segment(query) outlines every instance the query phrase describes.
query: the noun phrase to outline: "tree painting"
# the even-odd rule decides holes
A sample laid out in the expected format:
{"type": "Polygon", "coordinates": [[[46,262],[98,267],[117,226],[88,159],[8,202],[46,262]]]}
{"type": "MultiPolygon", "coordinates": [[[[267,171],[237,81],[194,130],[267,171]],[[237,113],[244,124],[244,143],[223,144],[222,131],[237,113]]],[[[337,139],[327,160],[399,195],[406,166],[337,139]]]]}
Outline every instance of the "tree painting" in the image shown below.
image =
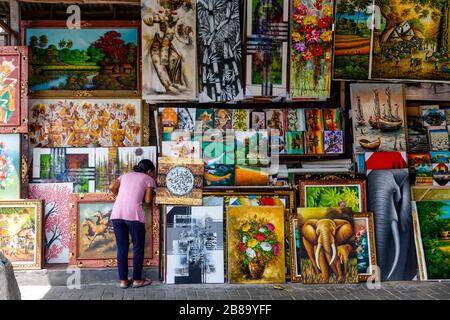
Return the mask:
{"type": "Polygon", "coordinates": [[[44,256],[46,263],[68,263],[69,259],[70,224],[70,207],[68,195],[73,191],[73,183],[44,183],[42,184],[29,184],[29,197],[33,199],[41,199],[45,201],[44,222],[44,228],[45,232],[44,239],[44,256]]]}
{"type": "Polygon", "coordinates": [[[138,28],[99,28],[79,29],[51,28],[26,28],[26,42],[29,49],[29,79],[30,89],[34,91],[49,90],[138,90],[138,74],[137,65],[138,57],[138,28]]]}

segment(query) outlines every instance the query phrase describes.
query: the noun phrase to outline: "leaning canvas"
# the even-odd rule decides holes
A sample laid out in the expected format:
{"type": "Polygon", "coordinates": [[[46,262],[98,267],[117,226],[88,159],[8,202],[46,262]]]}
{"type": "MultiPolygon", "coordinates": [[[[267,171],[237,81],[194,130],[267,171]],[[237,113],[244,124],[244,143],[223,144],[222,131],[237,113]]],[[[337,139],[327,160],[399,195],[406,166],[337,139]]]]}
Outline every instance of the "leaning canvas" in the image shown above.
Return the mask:
{"type": "Polygon", "coordinates": [[[19,199],[21,196],[21,156],[21,138],[19,134],[0,134],[0,199],[19,199]]]}

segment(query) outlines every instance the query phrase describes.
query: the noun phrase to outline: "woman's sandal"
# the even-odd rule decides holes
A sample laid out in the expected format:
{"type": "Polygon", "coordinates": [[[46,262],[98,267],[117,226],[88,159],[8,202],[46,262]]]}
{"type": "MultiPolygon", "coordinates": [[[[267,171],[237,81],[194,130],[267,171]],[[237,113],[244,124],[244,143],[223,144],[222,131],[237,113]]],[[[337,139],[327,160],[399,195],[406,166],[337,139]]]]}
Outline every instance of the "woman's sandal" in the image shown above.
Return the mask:
{"type": "Polygon", "coordinates": [[[129,288],[132,284],[133,283],[132,279],[128,279],[127,284],[123,285],[125,284],[119,284],[119,288],[124,289],[125,289],[129,288]]]}
{"type": "Polygon", "coordinates": [[[152,284],[152,280],[147,278],[140,284],[137,284],[133,283],[132,287],[135,288],[139,288],[147,286],[152,284]]]}

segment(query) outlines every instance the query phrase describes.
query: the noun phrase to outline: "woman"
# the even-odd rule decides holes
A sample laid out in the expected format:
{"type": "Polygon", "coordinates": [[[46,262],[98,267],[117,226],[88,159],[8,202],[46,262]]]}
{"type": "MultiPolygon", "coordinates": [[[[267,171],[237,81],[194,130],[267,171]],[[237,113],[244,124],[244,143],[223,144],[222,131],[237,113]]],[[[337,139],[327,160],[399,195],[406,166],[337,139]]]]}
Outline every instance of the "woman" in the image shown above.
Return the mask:
{"type": "Polygon", "coordinates": [[[155,167],[151,160],[143,159],[139,164],[134,167],[134,171],[123,175],[111,183],[109,189],[117,196],[111,216],[115,234],[117,246],[117,256],[120,281],[120,288],[128,288],[131,284],[135,288],[149,285],[152,283],[151,279],[142,279],[145,239],[145,212],[142,206],[143,202],[150,204],[153,200],[153,192],[156,187],[154,176],[155,167]],[[128,264],[129,238],[130,234],[133,245],[133,280],[128,279],[128,264]]]}

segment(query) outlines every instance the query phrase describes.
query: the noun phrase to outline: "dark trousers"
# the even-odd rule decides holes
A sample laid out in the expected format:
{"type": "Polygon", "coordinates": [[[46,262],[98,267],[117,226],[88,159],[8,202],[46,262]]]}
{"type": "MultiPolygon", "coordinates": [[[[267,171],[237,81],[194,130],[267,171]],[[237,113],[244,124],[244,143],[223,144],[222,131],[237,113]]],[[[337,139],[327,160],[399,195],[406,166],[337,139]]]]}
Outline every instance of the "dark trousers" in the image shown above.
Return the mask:
{"type": "Polygon", "coordinates": [[[142,280],[142,276],[144,257],[145,235],[145,224],[138,221],[128,221],[120,219],[112,219],[117,246],[117,252],[118,268],[120,280],[128,281],[128,264],[129,242],[129,236],[131,235],[133,246],[133,280],[142,280]]]}

